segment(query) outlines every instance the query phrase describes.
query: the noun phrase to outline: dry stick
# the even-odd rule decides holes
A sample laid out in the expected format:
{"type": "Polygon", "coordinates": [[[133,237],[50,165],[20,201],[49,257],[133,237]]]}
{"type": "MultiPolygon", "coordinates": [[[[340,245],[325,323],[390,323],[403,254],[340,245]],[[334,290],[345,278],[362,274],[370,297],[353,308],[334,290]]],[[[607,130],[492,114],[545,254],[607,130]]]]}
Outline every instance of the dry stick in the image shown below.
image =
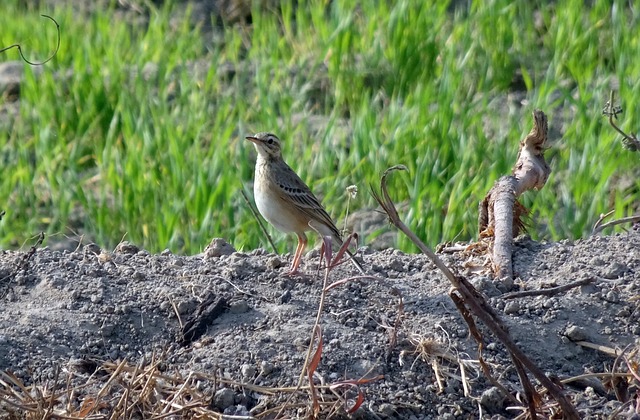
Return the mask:
{"type": "Polygon", "coordinates": [[[597,230],[606,218],[607,218],[612,215],[615,211],[615,209],[614,209],[604,214],[600,214],[600,216],[594,225],[594,226],[592,230],[592,234],[596,234],[595,233],[600,231],[602,229],[597,230]]]}
{"type": "Polygon", "coordinates": [[[594,234],[598,233],[608,227],[614,226],[619,224],[628,223],[635,223],[640,222],[640,215],[634,215],[636,216],[632,216],[626,217],[609,222],[598,226],[594,226],[594,228],[592,232],[592,234],[594,234]]]}
{"type": "Polygon", "coordinates": [[[584,279],[578,280],[565,285],[538,290],[530,290],[517,292],[507,293],[500,296],[504,300],[511,299],[529,296],[533,296],[546,295],[544,296],[554,295],[571,289],[577,287],[591,283],[597,279],[594,277],[589,277],[584,279]]]}
{"type": "MultiPolygon", "coordinates": [[[[480,319],[507,348],[513,359],[517,359],[543,385],[562,408],[566,419],[580,419],[579,414],[558,386],[551,381],[538,366],[534,364],[512,340],[505,326],[488,304],[466,280],[453,274],[440,258],[423,243],[400,219],[396,208],[388,193],[386,182],[386,178],[390,171],[397,170],[407,170],[403,165],[398,165],[386,170],[381,179],[381,193],[379,194],[372,187],[372,192],[374,197],[382,207],[389,217],[390,222],[399,229],[440,269],[456,290],[462,297],[464,302],[473,314],[480,319]]],[[[533,411],[530,415],[535,416],[533,411]]]]}

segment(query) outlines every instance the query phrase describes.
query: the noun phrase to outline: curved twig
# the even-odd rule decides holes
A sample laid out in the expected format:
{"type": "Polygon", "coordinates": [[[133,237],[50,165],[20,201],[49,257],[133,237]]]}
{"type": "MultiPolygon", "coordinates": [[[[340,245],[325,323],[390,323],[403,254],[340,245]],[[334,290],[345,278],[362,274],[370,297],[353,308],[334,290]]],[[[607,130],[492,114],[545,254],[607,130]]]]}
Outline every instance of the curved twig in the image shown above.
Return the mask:
{"type": "Polygon", "coordinates": [[[38,66],[43,65],[50,61],[56,55],[59,50],[61,41],[60,26],[56,20],[50,16],[42,14],[41,16],[45,18],[49,19],[55,23],[57,31],[57,42],[56,47],[54,51],[48,58],[41,62],[33,62],[27,59],[24,55],[20,44],[14,44],[4,48],[0,49],[0,53],[1,53],[13,48],[17,48],[21,59],[30,65],[34,66],[38,66]]]}

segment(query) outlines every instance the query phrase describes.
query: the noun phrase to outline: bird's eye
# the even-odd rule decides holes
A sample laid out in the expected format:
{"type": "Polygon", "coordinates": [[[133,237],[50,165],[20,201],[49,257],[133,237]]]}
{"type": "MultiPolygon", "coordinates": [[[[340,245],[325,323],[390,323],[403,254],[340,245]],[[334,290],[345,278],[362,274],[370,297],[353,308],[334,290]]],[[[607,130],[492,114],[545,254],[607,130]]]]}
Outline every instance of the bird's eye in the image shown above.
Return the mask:
{"type": "Polygon", "coordinates": [[[271,138],[268,138],[267,143],[270,145],[272,145],[274,142],[273,138],[269,137],[271,138]]]}

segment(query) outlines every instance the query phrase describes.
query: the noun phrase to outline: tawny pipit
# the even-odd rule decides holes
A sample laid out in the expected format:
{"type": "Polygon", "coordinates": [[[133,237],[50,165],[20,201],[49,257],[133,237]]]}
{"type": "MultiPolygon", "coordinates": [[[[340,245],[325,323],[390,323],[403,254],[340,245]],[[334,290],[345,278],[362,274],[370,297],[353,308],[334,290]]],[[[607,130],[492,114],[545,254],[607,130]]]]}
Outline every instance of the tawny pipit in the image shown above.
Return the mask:
{"type": "MultiPolygon", "coordinates": [[[[323,236],[329,236],[338,245],[342,245],[343,241],[340,233],[329,215],[309,188],[291,168],[283,160],[281,152],[281,142],[276,135],[269,133],[259,133],[245,138],[253,143],[258,153],[255,170],[254,191],[255,200],[259,211],[266,220],[279,230],[286,233],[295,233],[299,239],[289,274],[295,274],[298,270],[302,254],[307,244],[306,231],[314,230],[323,236]]],[[[349,256],[360,272],[364,274],[364,269],[349,251],[349,256]]]]}

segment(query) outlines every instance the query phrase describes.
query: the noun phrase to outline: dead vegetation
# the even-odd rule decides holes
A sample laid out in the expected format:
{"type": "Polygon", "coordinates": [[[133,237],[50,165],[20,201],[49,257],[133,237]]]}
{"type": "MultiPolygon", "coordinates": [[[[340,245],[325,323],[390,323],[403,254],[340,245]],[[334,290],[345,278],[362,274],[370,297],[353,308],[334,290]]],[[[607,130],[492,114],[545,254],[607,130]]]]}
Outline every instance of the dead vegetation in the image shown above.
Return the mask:
{"type": "Polygon", "coordinates": [[[539,190],[545,185],[551,170],[544,157],[546,146],[548,130],[547,118],[543,111],[536,109],[533,113],[533,126],[530,132],[520,143],[518,156],[511,175],[501,177],[493,186],[479,205],[479,230],[481,238],[489,240],[492,251],[492,265],[495,276],[507,282],[513,282],[512,256],[513,250],[513,238],[523,232],[524,226],[523,218],[527,213],[527,209],[518,202],[518,197],[526,191],[533,189],[539,190]]]}
{"type": "MultiPolygon", "coordinates": [[[[485,344],[482,335],[476,326],[475,319],[479,319],[507,349],[511,357],[514,367],[518,374],[525,397],[524,405],[528,410],[528,415],[535,419],[540,408],[541,397],[529,379],[528,374],[532,374],[546,389],[559,406],[565,419],[579,419],[579,415],[564,391],[555,383],[518,347],[510,336],[506,327],[496,312],[480,293],[470,284],[466,278],[454,274],[435,253],[426,246],[401,220],[393,202],[389,195],[386,184],[386,178],[391,171],[407,169],[401,165],[389,169],[382,175],[379,193],[372,186],[372,192],[376,200],[387,214],[391,223],[409,237],[416,246],[431,259],[436,266],[452,284],[450,296],[469,328],[469,332],[478,344],[478,359],[485,376],[508,396],[513,394],[495,379],[482,357],[482,351],[485,344]]],[[[535,119],[538,128],[546,128],[546,117],[540,112],[535,119]]],[[[539,183],[544,172],[540,172],[538,176],[528,181],[539,183]]],[[[535,148],[536,141],[527,142],[525,138],[525,143],[535,148]]]]}

